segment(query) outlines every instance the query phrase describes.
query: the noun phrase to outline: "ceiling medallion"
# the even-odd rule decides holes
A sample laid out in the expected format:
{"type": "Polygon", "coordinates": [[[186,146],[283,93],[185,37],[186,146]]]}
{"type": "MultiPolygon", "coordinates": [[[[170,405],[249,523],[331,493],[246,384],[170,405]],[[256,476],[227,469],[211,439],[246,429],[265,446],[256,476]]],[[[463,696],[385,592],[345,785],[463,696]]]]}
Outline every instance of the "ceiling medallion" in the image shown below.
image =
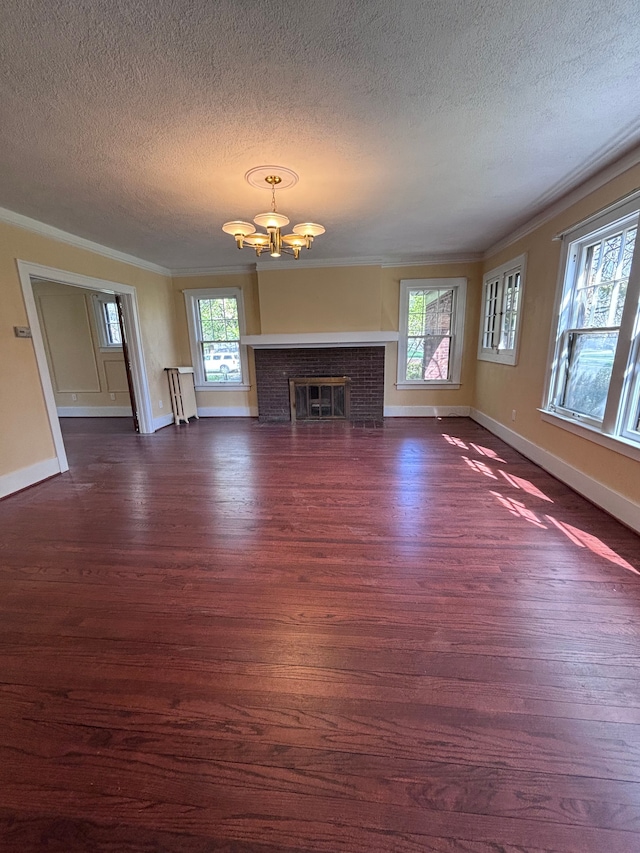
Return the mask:
{"type": "Polygon", "coordinates": [[[280,230],[289,224],[289,219],[277,211],[275,195],[276,187],[280,190],[289,188],[297,184],[298,178],[296,173],[284,167],[272,166],[262,166],[249,170],[244,177],[251,186],[270,190],[272,195],[271,210],[256,215],[253,220],[256,225],[264,227],[266,233],[258,232],[252,224],[244,221],[233,221],[225,223],[222,227],[223,232],[233,235],[239,249],[246,247],[254,249],[258,257],[264,252],[268,252],[271,257],[278,258],[283,254],[291,254],[297,261],[302,248],[310,249],[314,238],[326,232],[325,228],[317,223],[307,222],[293,226],[291,234],[282,234],[280,230]]]}

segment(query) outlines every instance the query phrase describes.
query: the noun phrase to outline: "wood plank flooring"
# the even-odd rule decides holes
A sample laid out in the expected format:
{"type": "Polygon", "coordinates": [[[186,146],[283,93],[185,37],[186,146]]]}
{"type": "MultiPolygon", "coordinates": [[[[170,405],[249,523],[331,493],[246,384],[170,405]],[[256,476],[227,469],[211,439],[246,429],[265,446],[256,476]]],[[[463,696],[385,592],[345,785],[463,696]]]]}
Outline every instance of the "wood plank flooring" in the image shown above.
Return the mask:
{"type": "Polygon", "coordinates": [[[640,539],[467,419],[390,420],[376,430],[339,424],[261,425],[249,419],[204,420],[147,437],[134,434],[125,420],[73,420],[63,425],[72,471],[0,502],[0,851],[167,853],[635,853],[640,844],[640,539]]]}

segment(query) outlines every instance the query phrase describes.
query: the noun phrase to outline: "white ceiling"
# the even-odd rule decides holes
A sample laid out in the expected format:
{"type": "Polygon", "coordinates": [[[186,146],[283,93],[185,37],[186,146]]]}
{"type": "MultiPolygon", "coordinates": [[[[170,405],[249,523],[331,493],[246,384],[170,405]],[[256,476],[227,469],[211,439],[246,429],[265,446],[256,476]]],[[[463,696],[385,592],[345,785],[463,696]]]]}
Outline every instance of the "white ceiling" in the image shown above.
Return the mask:
{"type": "Polygon", "coordinates": [[[248,186],[242,177],[249,168],[271,162],[288,166],[301,176],[297,186],[281,194],[278,207],[295,222],[312,219],[328,228],[306,257],[321,260],[361,257],[399,258],[482,250],[606,163],[640,142],[640,0],[350,0],[309,3],[267,0],[0,0],[0,206],[171,269],[233,265],[256,260],[250,250],[239,251],[220,227],[225,220],[251,217],[268,206],[268,194],[248,186]]]}

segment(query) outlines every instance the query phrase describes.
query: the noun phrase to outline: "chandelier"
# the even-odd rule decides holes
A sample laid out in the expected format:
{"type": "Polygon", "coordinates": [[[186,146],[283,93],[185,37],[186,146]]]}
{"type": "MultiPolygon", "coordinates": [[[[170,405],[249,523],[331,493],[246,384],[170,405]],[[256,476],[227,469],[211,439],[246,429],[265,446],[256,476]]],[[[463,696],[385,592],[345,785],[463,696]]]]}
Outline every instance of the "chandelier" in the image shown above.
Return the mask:
{"type": "Polygon", "coordinates": [[[277,258],[284,254],[291,254],[297,261],[303,248],[310,249],[315,237],[325,233],[325,228],[317,223],[307,222],[294,225],[290,234],[282,234],[282,229],[290,223],[288,217],[277,211],[275,195],[276,188],[285,189],[294,185],[299,177],[290,170],[283,167],[258,167],[247,172],[245,178],[253,186],[271,190],[271,211],[257,214],[253,220],[255,224],[264,228],[266,233],[258,232],[252,223],[237,220],[225,223],[222,227],[223,232],[233,235],[238,248],[253,248],[258,256],[267,251],[271,257],[277,258]]]}

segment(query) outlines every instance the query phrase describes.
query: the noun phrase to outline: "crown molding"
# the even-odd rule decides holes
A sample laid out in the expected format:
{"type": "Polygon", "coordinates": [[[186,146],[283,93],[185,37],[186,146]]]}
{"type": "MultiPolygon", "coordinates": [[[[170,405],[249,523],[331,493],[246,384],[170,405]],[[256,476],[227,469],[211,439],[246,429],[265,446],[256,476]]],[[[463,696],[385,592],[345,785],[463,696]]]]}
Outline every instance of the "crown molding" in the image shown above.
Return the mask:
{"type": "Polygon", "coordinates": [[[419,255],[411,255],[395,260],[390,258],[365,256],[360,257],[300,260],[271,261],[265,260],[257,263],[228,266],[197,268],[171,269],[170,274],[174,277],[196,277],[214,275],[230,275],[277,270],[308,269],[360,266],[376,266],[384,268],[410,267],[457,263],[469,263],[481,261],[484,257],[482,252],[465,252],[463,253],[438,253],[419,255]]]}
{"type": "Polygon", "coordinates": [[[435,253],[423,255],[407,256],[401,260],[394,261],[387,258],[382,264],[382,268],[407,267],[424,266],[445,264],[464,263],[473,263],[483,260],[483,252],[462,252],[460,253],[435,253]]]}
{"type": "Polygon", "coordinates": [[[303,260],[299,261],[294,260],[274,261],[263,260],[252,264],[239,264],[227,267],[206,267],[179,269],[171,270],[171,275],[176,277],[193,278],[198,276],[213,275],[238,275],[251,272],[269,272],[269,270],[314,269],[325,267],[377,267],[382,266],[382,258],[364,257],[360,258],[315,258],[307,261],[303,260]]]}
{"type": "Polygon", "coordinates": [[[5,208],[0,208],[0,221],[66,244],[98,254],[107,258],[131,265],[144,270],[167,276],[171,275],[170,270],[161,266],[70,233],[5,208]]]}
{"type": "Polygon", "coordinates": [[[595,211],[584,219],[572,224],[554,236],[553,240],[561,240],[568,236],[591,226],[608,214],[612,214],[615,218],[622,218],[625,214],[629,215],[629,211],[621,212],[629,206],[632,206],[631,214],[635,212],[640,201],[640,186],[630,192],[619,198],[612,204],[607,204],[595,211]]]}
{"type": "Polygon", "coordinates": [[[603,146],[590,157],[564,176],[537,199],[535,205],[540,209],[553,203],[580,186],[592,177],[598,176],[600,172],[613,165],[626,157],[635,154],[640,158],[640,150],[638,146],[640,134],[640,118],[636,118],[607,144],[603,146]]]}
{"type": "MultiPolygon", "coordinates": [[[[617,177],[640,163],[640,146],[606,167],[571,190],[533,217],[485,250],[482,257],[486,260],[534,231],[592,193],[596,191],[617,177]]],[[[584,168],[582,172],[588,171],[584,168]]]]}
{"type": "Polygon", "coordinates": [[[214,267],[171,269],[169,274],[174,278],[202,277],[214,275],[233,275],[253,273],[256,272],[256,263],[231,266],[222,266],[214,267]]]}
{"type": "Polygon", "coordinates": [[[365,266],[382,266],[382,258],[378,257],[364,256],[362,257],[338,258],[333,258],[319,259],[319,258],[285,261],[260,261],[255,265],[258,272],[274,270],[303,269],[308,269],[338,267],[365,266]]]}
{"type": "Polygon", "coordinates": [[[378,257],[368,257],[300,260],[296,261],[292,258],[288,260],[273,261],[265,260],[255,263],[221,267],[194,268],[176,269],[171,270],[171,275],[175,277],[194,277],[212,275],[228,275],[277,270],[304,269],[332,267],[365,266],[382,266],[382,259],[378,257]]]}

